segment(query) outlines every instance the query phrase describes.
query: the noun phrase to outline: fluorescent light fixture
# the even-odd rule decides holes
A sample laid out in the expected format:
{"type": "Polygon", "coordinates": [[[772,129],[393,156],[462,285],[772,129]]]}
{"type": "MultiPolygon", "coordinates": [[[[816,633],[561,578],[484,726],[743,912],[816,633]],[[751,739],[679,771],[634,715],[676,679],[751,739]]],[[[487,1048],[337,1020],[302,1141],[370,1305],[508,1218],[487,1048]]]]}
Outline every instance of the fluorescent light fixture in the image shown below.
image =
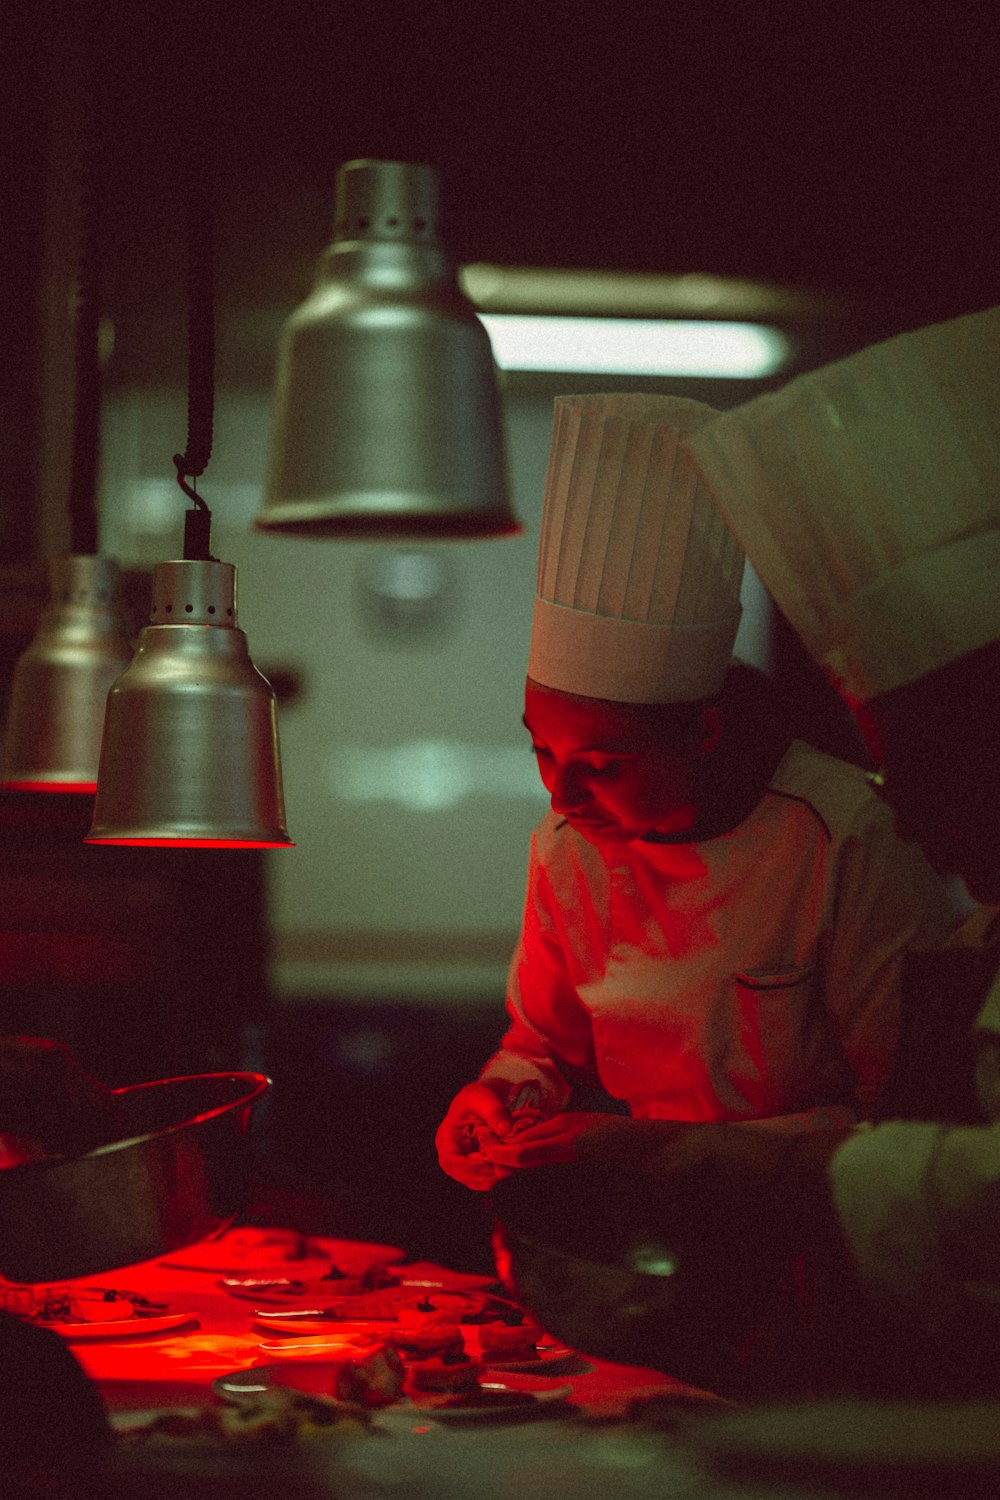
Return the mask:
{"type": "Polygon", "coordinates": [[[774,327],[746,322],[483,313],[479,315],[489,334],[497,363],[504,370],[562,372],[648,376],[678,376],[760,380],[778,372],[789,362],[792,350],[788,337],[774,327]]]}

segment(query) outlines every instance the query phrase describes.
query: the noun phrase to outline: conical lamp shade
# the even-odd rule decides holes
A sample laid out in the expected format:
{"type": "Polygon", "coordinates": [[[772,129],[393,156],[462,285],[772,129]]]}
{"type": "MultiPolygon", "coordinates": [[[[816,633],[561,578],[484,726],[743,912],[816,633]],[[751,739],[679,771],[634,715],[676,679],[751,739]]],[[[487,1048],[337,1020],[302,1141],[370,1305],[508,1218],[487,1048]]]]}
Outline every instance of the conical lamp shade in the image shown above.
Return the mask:
{"type": "Polygon", "coordinates": [[[0,768],[0,783],[5,789],[56,792],[94,792],[96,785],[106,698],[109,690],[132,655],[126,620],[118,601],[118,566],[111,558],[93,555],[67,555],[50,560],[50,601],[40,620],[34,640],[16,663],[0,768]]]}
{"type": "Polygon", "coordinates": [[[252,663],[244,632],[237,627],[235,567],[216,561],[169,561],[155,567],[151,623],[141,632],[135,657],[109,692],[93,821],[86,842],[214,847],[290,846],[285,820],[274,692],[252,663]]]}
{"type": "Polygon", "coordinates": [[[258,529],[316,536],[500,536],[521,530],[509,503],[506,457],[496,370],[488,334],[461,290],[438,235],[438,180],[432,167],[404,163],[361,160],[349,163],[338,172],[335,238],[324,258],[314,292],[287,322],[279,346],[269,468],[258,529]]]}

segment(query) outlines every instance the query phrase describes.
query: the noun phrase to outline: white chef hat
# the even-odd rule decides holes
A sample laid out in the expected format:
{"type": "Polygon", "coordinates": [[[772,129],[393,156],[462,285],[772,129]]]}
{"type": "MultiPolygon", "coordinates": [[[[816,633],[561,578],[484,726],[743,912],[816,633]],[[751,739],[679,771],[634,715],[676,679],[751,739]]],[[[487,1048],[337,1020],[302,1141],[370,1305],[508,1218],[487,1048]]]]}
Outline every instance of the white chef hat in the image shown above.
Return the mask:
{"type": "Polygon", "coordinates": [[[562,691],[623,702],[692,702],[718,693],[729,663],[741,613],[739,599],[744,557],[682,447],[681,438],[717,415],[713,408],[694,401],[665,396],[604,394],[556,397],[552,441],[544,495],[536,593],[528,671],[533,680],[562,691]]]}
{"type": "Polygon", "coordinates": [[[688,449],[762,580],[811,653],[852,700],[859,701],[887,692],[1000,637],[1000,307],[892,338],[804,376],[723,415],[689,436],[688,449]]]}

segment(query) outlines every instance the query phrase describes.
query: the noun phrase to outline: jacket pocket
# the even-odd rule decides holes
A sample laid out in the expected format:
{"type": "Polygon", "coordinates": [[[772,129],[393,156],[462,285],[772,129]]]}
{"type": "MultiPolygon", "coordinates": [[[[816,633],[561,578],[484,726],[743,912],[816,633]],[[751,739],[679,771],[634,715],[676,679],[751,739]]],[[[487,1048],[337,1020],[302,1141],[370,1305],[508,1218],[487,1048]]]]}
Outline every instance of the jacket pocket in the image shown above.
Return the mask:
{"type": "Polygon", "coordinates": [[[815,966],[809,965],[804,967],[778,971],[760,970],[752,970],[738,971],[735,976],[737,984],[752,990],[768,990],[789,989],[806,984],[811,980],[815,966]]]}
{"type": "Polygon", "coordinates": [[[821,1081],[825,1069],[827,1044],[820,1018],[821,1008],[816,991],[818,972],[814,965],[794,968],[738,971],[735,975],[736,1024],[730,1042],[730,1078],[738,1078],[744,1108],[758,1117],[794,1112],[828,1100],[817,1096],[824,1091],[821,1081]]]}

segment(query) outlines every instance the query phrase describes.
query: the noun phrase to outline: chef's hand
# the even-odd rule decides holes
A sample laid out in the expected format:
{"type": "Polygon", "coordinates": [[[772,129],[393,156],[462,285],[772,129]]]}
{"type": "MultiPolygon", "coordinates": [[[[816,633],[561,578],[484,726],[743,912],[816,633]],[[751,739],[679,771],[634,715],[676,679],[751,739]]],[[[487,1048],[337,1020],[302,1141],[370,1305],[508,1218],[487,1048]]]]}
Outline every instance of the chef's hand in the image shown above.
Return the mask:
{"type": "Polygon", "coordinates": [[[482,1155],[497,1168],[505,1171],[585,1161],[637,1161],[650,1147],[649,1123],[618,1114],[570,1111],[561,1113],[496,1141],[483,1140],[482,1155]]]}
{"type": "Polygon", "coordinates": [[[482,1140],[500,1139],[511,1131],[514,1123],[505,1103],[512,1087],[507,1081],[477,1081],[462,1088],[453,1100],[436,1133],[435,1141],[439,1162],[443,1170],[463,1185],[478,1191],[487,1191],[499,1180],[509,1174],[509,1169],[487,1160],[481,1148],[482,1140]]]}
{"type": "Polygon", "coordinates": [[[19,1036],[0,1036],[0,1168],[55,1155],[77,1155],[114,1139],[119,1132],[118,1103],[115,1093],[87,1072],[67,1045],[50,1039],[19,1036]]]}

